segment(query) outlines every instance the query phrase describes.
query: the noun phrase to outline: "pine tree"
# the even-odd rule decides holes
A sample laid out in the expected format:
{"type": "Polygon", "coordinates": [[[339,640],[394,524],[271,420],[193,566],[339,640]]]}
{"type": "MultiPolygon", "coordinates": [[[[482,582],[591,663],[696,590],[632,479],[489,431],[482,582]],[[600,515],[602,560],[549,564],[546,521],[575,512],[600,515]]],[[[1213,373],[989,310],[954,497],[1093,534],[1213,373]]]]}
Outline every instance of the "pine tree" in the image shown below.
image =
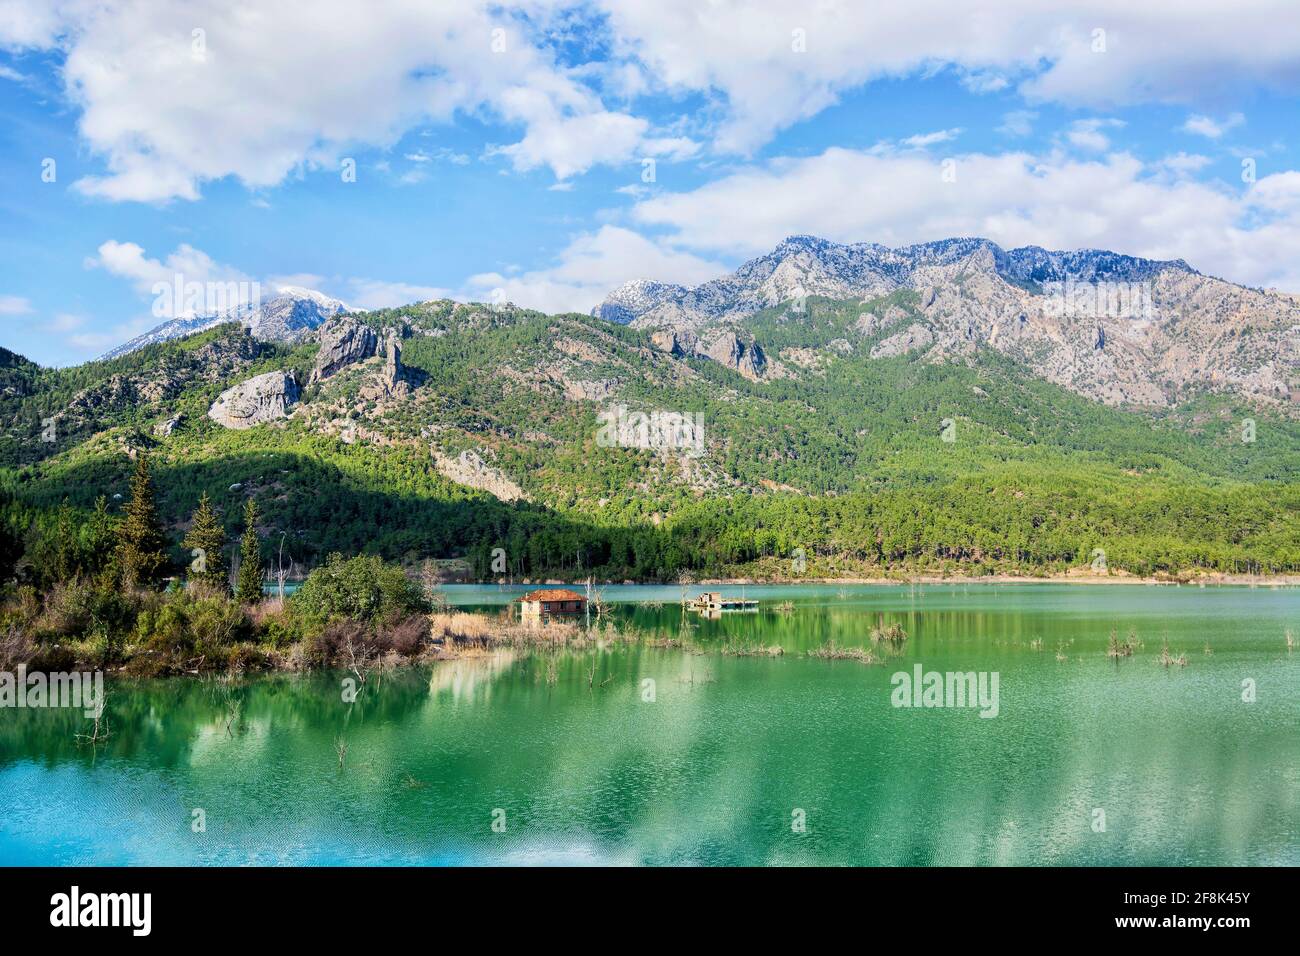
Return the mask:
{"type": "Polygon", "coordinates": [[[157,582],[167,562],[164,551],[165,541],[154,504],[154,491],[147,456],[140,451],[136,458],[136,466],[130,485],[131,497],[126,510],[126,518],[122,526],[119,550],[124,587],[147,586],[157,582]]]}
{"type": "Polygon", "coordinates": [[[189,579],[208,584],[223,591],[228,591],[227,570],[225,555],[226,534],[221,520],[211,505],[208,495],[205,490],[201,496],[198,507],[193,515],[191,527],[184,540],[184,545],[193,558],[189,568],[189,579]]]}
{"type": "Polygon", "coordinates": [[[77,528],[74,525],[72,508],[67,498],[64,498],[57,512],[54,547],[54,573],[57,581],[69,581],[77,574],[80,564],[80,552],[77,528]]]}
{"type": "Polygon", "coordinates": [[[256,530],[258,514],[254,499],[249,498],[246,503],[244,513],[244,522],[245,528],[241,542],[240,557],[236,591],[236,599],[242,603],[253,603],[261,600],[263,572],[261,561],[260,542],[256,530]]]}
{"type": "Polygon", "coordinates": [[[101,495],[96,499],[95,510],[86,526],[85,555],[85,565],[88,572],[93,578],[111,579],[114,575],[114,565],[117,554],[117,520],[108,511],[107,496],[101,495]]]}

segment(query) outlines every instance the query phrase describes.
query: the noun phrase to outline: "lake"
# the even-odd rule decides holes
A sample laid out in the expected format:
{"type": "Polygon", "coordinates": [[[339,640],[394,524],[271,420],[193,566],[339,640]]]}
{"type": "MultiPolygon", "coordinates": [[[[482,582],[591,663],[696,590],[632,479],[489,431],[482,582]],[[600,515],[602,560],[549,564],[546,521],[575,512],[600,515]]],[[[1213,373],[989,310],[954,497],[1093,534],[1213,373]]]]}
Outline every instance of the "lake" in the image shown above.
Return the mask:
{"type": "MultiPolygon", "coordinates": [[[[678,587],[609,587],[610,619],[686,644],[668,649],[647,641],[572,652],[503,652],[372,676],[352,704],[343,702],[342,674],[256,676],[232,683],[216,680],[109,681],[109,739],[96,748],[76,743],[88,723],[78,710],[0,710],[0,864],[862,864],[867,865],[1136,864],[1171,865],[1300,864],[1300,652],[1287,649],[1286,632],[1300,636],[1300,589],[1285,588],[958,584],[908,587],[812,585],[746,587],[761,610],[709,620],[682,613],[678,587]],[[997,697],[996,717],[975,706],[894,706],[919,664],[923,675],[973,672],[997,697]],[[869,648],[872,625],[900,623],[908,639],[876,665],[806,656],[820,646],[869,648]],[[1107,657],[1111,629],[1140,643],[1130,657],[1107,657]],[[783,656],[736,656],[737,649],[774,645],[783,656]],[[1158,663],[1164,645],[1187,665],[1158,663]]],[[[498,612],[526,588],[451,586],[445,591],[453,604],[498,612]]]]}

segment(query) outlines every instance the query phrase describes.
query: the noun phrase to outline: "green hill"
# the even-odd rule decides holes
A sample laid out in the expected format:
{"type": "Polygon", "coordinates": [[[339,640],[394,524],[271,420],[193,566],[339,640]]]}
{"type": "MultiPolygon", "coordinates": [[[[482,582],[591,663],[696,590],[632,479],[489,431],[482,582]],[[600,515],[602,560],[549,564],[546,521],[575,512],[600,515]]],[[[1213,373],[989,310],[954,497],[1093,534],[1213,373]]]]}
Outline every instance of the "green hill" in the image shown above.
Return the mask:
{"type": "MultiPolygon", "coordinates": [[[[0,463],[6,521],[36,553],[64,498],[85,517],[101,494],[120,509],[134,452],[149,454],[178,567],[183,523],[206,490],[232,530],[247,496],[257,500],[268,545],[311,567],[331,552],[371,553],[412,564],[426,557],[466,559],[477,577],[490,577],[493,549],[502,548],[513,576],[675,579],[680,573],[788,572],[801,552],[808,574],[1044,572],[1089,566],[1100,548],[1110,569],[1133,572],[1300,571],[1300,426],[1290,417],[1210,395],[1158,412],[1114,409],[1042,380],[1001,354],[985,349],[940,365],[911,356],[869,357],[882,335],[863,336],[852,325],[864,304],[815,300],[796,318],[783,308],[765,310],[746,323],[780,371],[754,382],[717,362],[663,353],[642,332],[595,318],[434,302],[352,317],[379,331],[401,332],[401,393],[375,397],[383,356],[363,359],[308,387],[318,343],[290,347],[256,341],[233,325],[72,369],[39,369],[15,357],[0,364],[0,463]],[[206,410],[223,390],[262,372],[291,369],[304,391],[288,417],[237,432],[208,419],[206,410]],[[700,416],[702,454],[602,444],[600,413],[620,404],[630,411],[700,416]],[[1244,419],[1254,420],[1254,442],[1242,441],[1244,419]]],[[[908,292],[865,306],[909,308],[908,292]]]]}

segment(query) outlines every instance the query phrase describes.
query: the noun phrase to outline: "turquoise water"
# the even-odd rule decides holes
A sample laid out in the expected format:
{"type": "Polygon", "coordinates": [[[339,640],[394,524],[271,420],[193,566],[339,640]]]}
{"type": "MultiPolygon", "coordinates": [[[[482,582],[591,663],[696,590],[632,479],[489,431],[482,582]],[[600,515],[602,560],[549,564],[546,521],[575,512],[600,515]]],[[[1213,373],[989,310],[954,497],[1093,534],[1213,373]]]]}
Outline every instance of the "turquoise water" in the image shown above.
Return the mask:
{"type": "MultiPolygon", "coordinates": [[[[621,642],[583,652],[501,653],[373,676],[352,705],[342,701],[341,675],[271,675],[235,682],[179,680],[110,683],[108,741],[94,748],[75,742],[86,723],[80,712],[0,710],[0,862],[26,864],[341,864],[496,863],[763,864],[1299,864],[1300,860],[1300,650],[1288,652],[1284,633],[1300,634],[1300,591],[1292,589],[1040,585],[745,587],[762,610],[710,620],[682,615],[679,588],[610,587],[613,619],[683,647],[621,642]],[[893,707],[895,673],[911,674],[918,663],[925,671],[997,674],[998,716],[985,719],[972,707],[893,707]],[[870,627],[895,621],[909,633],[901,648],[878,665],[806,657],[823,645],[870,647],[870,627]],[[1111,628],[1142,643],[1133,656],[1114,661],[1105,654],[1111,628]],[[733,656],[736,649],[781,645],[783,656],[733,656]],[[1165,642],[1184,667],[1156,663],[1165,642]],[[1243,681],[1253,682],[1254,702],[1243,701],[1243,681]]],[[[452,603],[499,613],[524,588],[447,587],[452,603]]]]}

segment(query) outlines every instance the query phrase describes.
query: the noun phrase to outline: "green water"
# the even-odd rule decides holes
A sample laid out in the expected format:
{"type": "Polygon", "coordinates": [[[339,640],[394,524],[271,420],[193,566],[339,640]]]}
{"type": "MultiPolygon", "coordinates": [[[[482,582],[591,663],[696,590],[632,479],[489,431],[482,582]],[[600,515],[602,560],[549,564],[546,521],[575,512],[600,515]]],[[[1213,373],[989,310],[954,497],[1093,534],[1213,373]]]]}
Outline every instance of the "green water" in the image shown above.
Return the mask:
{"type": "MultiPolygon", "coordinates": [[[[1300,650],[1287,652],[1285,631],[1300,635],[1300,590],[1285,589],[969,585],[915,588],[809,586],[745,589],[764,610],[683,627],[677,588],[610,588],[614,617],[652,633],[685,638],[690,650],[624,645],[560,656],[506,654],[390,673],[347,705],[337,675],[256,677],[234,686],[194,679],[110,684],[110,738],[98,747],[78,746],[73,736],[87,728],[79,712],[0,710],[0,864],[165,864],[651,863],[656,864],[1300,864],[1300,650]],[[971,708],[898,708],[891,705],[891,674],[923,669],[998,673],[999,715],[987,719],[971,708]],[[910,635],[900,653],[877,666],[802,656],[824,642],[869,647],[868,629],[878,621],[899,621],[910,635]],[[1133,657],[1114,662],[1104,654],[1111,627],[1144,643],[1133,657]],[[781,644],[782,657],[729,657],[723,647],[781,644]],[[1155,662],[1165,638],[1188,666],[1166,668],[1155,662]],[[1254,681],[1255,702],[1242,701],[1246,679],[1254,681]],[[194,833],[195,809],[203,810],[206,830],[194,833]],[[340,738],[348,745],[342,768],[335,747],[340,738]]],[[[520,589],[449,588],[456,604],[501,607],[520,589]]]]}

